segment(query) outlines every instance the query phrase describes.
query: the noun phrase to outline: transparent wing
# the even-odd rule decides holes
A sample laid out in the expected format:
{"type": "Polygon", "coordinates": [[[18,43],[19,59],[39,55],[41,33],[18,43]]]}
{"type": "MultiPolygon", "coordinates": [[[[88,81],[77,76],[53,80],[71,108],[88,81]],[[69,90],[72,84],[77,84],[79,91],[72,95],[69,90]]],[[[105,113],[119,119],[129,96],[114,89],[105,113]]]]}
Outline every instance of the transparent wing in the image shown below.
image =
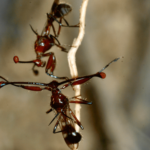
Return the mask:
{"type": "Polygon", "coordinates": [[[67,107],[64,111],[65,115],[61,114],[60,118],[59,125],[62,131],[62,134],[66,143],[70,148],[71,149],[76,148],[77,150],[79,143],[80,139],[81,141],[81,137],[80,133],[76,132],[74,122],[74,120],[69,118],[72,118],[72,114],[71,116],[69,109],[69,105],[68,108],[67,107]]]}

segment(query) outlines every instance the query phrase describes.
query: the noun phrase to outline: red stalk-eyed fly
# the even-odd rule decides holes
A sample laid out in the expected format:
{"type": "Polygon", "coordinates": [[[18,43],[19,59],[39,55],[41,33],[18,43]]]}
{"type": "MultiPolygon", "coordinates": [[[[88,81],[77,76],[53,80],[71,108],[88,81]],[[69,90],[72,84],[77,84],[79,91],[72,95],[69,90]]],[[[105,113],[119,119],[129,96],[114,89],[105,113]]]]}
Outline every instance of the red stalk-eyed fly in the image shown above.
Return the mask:
{"type": "Polygon", "coordinates": [[[49,125],[58,117],[58,119],[54,127],[53,132],[53,133],[57,133],[62,132],[64,139],[66,143],[71,149],[75,146],[77,149],[80,139],[81,141],[81,137],[80,133],[76,132],[74,125],[74,123],[77,123],[81,129],[84,129],[81,123],[76,117],[72,110],[71,111],[69,103],[86,104],[92,104],[92,102],[89,102],[85,100],[81,99],[78,96],[71,98],[75,100],[69,100],[66,96],[61,93],[61,89],[64,89],[70,85],[79,85],[84,83],[94,77],[98,77],[104,79],[106,76],[107,75],[103,72],[102,71],[108,67],[111,63],[115,62],[120,58],[116,58],[105,66],[105,67],[98,72],[94,74],[86,76],[80,77],[74,79],[70,79],[60,82],[58,82],[54,80],[53,81],[49,83],[29,82],[11,82],[7,81],[4,77],[0,76],[0,78],[4,80],[0,82],[0,88],[5,87],[3,86],[8,85],[10,84],[14,86],[23,88],[29,90],[34,91],[38,91],[47,90],[52,92],[51,100],[50,104],[51,108],[45,113],[49,113],[54,110],[56,111],[56,115],[55,116],[52,120],[49,125]],[[56,131],[58,125],[60,126],[61,130],[62,131],[56,131]],[[60,88],[57,88],[61,85],[64,85],[60,88]],[[32,86],[27,86],[30,85],[32,86]]]}
{"type": "Polygon", "coordinates": [[[64,17],[68,15],[72,10],[71,6],[69,4],[65,3],[59,3],[59,0],[54,0],[51,10],[52,11],[48,14],[47,15],[47,22],[45,27],[42,32],[42,35],[49,35],[50,33],[50,28],[52,27],[55,37],[58,37],[60,33],[61,29],[61,27],[79,27],[79,24],[75,25],[69,25],[69,24],[65,18],[64,17]],[[53,24],[54,20],[55,21],[59,24],[59,26],[57,34],[56,33],[55,28],[53,24]],[[62,24],[62,23],[62,20],[65,20],[63,21],[67,24],[65,25],[62,24]],[[59,21],[57,19],[58,17],[59,21]]]}
{"type": "Polygon", "coordinates": [[[40,36],[34,29],[33,29],[31,25],[30,26],[32,30],[36,35],[37,37],[37,41],[36,39],[34,47],[36,54],[36,58],[35,60],[27,61],[19,61],[19,57],[15,55],[13,59],[15,63],[33,63],[34,65],[32,68],[33,71],[35,75],[38,75],[38,70],[34,70],[35,66],[40,67],[45,67],[46,62],[41,60],[43,56],[44,57],[49,57],[47,63],[45,70],[46,74],[54,78],[59,79],[67,79],[67,77],[60,77],[53,75],[53,72],[55,68],[56,64],[56,58],[53,52],[50,52],[46,53],[51,47],[55,45],[61,49],[62,51],[67,52],[67,51],[60,43],[56,37],[59,35],[61,28],[61,26],[66,27],[79,27],[79,25],[70,26],[66,20],[65,20],[64,16],[68,15],[68,13],[72,10],[71,6],[65,3],[59,3],[59,0],[54,0],[54,2],[51,9],[51,13],[49,14],[47,14],[47,23],[42,32],[40,36]],[[55,21],[59,23],[59,29],[57,35],[56,34],[55,29],[53,23],[55,21]],[[52,26],[55,36],[51,35],[50,33],[50,29],[52,26]],[[64,20],[67,25],[67,26],[61,24],[63,18],[63,20],[64,20]],[[57,19],[55,18],[59,18],[60,19],[60,23],[57,19]],[[50,69],[50,73],[48,72],[50,69]],[[56,40],[57,42],[57,43],[55,42],[56,40]]]}

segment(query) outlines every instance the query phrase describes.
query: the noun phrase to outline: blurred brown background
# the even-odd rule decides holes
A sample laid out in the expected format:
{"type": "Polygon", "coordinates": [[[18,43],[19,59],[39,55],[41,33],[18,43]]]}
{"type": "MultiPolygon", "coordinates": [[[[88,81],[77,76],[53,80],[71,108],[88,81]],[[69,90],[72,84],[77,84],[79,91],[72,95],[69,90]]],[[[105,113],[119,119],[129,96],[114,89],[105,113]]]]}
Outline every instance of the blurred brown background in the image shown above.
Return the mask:
{"type": "MultiPolygon", "coordinates": [[[[93,105],[89,106],[82,105],[81,114],[81,121],[85,129],[81,133],[83,137],[78,150],[150,150],[150,83],[149,77],[150,73],[149,69],[150,45],[150,0],[104,0],[89,0],[86,18],[86,30],[84,39],[77,53],[76,61],[77,61],[79,76],[91,74],[97,72],[113,59],[117,57],[124,57],[116,63],[114,63],[104,71],[108,77],[103,80],[96,78],[91,80],[82,86],[82,96],[90,101],[93,101],[93,105]]],[[[11,86],[6,86],[0,90],[0,150],[65,150],[69,149],[65,143],[61,134],[52,134],[54,123],[48,126],[49,123],[54,116],[54,113],[47,115],[44,113],[49,109],[50,97],[51,93],[47,91],[39,92],[33,92],[11,86]]],[[[30,23],[40,34],[44,26],[46,19],[46,13],[50,11],[53,0],[1,0],[0,7],[0,74],[10,81],[24,81],[43,82],[47,83],[53,80],[44,73],[44,68],[41,67],[39,76],[34,76],[31,70],[32,64],[15,64],[12,57],[17,54],[21,60],[30,60],[35,58],[34,43],[36,37],[29,27],[30,23]]],[[[55,52],[57,59],[57,65],[54,74],[61,76],[66,76],[70,77],[67,61],[67,55],[54,46],[51,51],[55,52]]],[[[64,0],[72,5],[73,10],[66,18],[71,25],[77,24],[78,22],[81,0],[64,0]]],[[[59,38],[61,43],[70,45],[78,33],[78,28],[63,28],[59,38]]],[[[62,92],[69,97],[75,96],[70,87],[62,92]]],[[[74,111],[74,104],[72,108],[74,111]]]]}

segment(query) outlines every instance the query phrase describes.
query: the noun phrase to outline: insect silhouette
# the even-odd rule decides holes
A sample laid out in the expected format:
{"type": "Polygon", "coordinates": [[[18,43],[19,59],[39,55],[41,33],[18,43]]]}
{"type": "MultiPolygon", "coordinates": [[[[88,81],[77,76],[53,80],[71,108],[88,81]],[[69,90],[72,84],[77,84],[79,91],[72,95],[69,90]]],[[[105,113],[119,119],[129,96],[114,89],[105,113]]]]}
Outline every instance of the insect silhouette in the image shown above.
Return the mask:
{"type": "Polygon", "coordinates": [[[61,27],[79,27],[79,24],[75,25],[69,25],[69,24],[65,18],[65,16],[67,16],[72,10],[71,6],[69,4],[65,3],[59,3],[59,0],[54,0],[51,10],[51,12],[49,13],[47,13],[47,22],[45,27],[42,32],[42,35],[49,35],[50,33],[50,28],[52,27],[55,37],[58,37],[60,33],[61,29],[61,27]],[[56,35],[56,33],[55,26],[54,28],[53,22],[56,21],[59,25],[58,31],[56,35]],[[65,20],[63,21],[67,24],[65,25],[62,24],[62,23],[62,20],[65,20]],[[58,18],[59,20],[59,21],[57,20],[58,18]]]}
{"type": "Polygon", "coordinates": [[[87,101],[83,99],[79,98],[79,96],[71,97],[73,98],[69,99],[63,94],[62,95],[61,89],[64,89],[71,85],[72,86],[76,85],[80,85],[86,82],[92,78],[94,77],[98,77],[104,79],[106,76],[107,75],[103,72],[102,71],[108,67],[111,63],[115,62],[120,58],[116,58],[105,66],[105,67],[98,72],[94,74],[76,78],[74,79],[68,79],[61,82],[58,82],[54,80],[53,81],[49,83],[29,82],[11,82],[7,81],[4,77],[0,76],[0,78],[4,80],[0,82],[0,88],[10,84],[11,85],[25,89],[33,91],[38,91],[47,90],[52,92],[52,94],[50,104],[51,108],[46,112],[47,114],[53,111],[53,109],[56,113],[55,117],[52,120],[49,125],[57,118],[58,118],[53,130],[53,133],[57,133],[62,132],[64,139],[66,143],[71,149],[75,146],[77,149],[80,140],[81,140],[82,137],[81,137],[80,133],[76,132],[74,125],[76,123],[82,129],[84,129],[81,123],[76,117],[72,110],[71,111],[69,103],[86,104],[92,104],[92,102],[87,101]],[[61,130],[62,131],[56,131],[58,125],[60,126],[61,130]],[[57,88],[61,85],[64,85],[60,88],[57,88]]]}

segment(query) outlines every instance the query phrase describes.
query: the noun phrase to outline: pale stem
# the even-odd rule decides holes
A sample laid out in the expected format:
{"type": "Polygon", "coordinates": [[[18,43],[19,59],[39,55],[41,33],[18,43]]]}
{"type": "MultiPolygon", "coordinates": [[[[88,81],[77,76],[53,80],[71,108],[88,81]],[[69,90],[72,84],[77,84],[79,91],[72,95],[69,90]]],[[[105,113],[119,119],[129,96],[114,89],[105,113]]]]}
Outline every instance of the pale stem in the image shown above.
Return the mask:
{"type": "MultiPolygon", "coordinates": [[[[71,73],[72,78],[74,78],[78,77],[78,73],[76,63],[76,53],[78,49],[81,44],[82,40],[84,36],[85,30],[85,20],[86,10],[88,2],[88,0],[83,0],[82,3],[80,10],[80,15],[79,24],[80,24],[78,36],[76,39],[74,39],[71,49],[69,50],[68,57],[68,62],[70,70],[70,75],[71,73]]],[[[75,113],[76,117],[80,120],[80,108],[81,108],[79,104],[76,104],[75,107],[75,113]]],[[[76,85],[75,87],[74,85],[75,96],[81,95],[80,94],[80,85],[76,85]]],[[[77,124],[75,127],[77,132],[79,132],[79,127],[77,124]]]]}

